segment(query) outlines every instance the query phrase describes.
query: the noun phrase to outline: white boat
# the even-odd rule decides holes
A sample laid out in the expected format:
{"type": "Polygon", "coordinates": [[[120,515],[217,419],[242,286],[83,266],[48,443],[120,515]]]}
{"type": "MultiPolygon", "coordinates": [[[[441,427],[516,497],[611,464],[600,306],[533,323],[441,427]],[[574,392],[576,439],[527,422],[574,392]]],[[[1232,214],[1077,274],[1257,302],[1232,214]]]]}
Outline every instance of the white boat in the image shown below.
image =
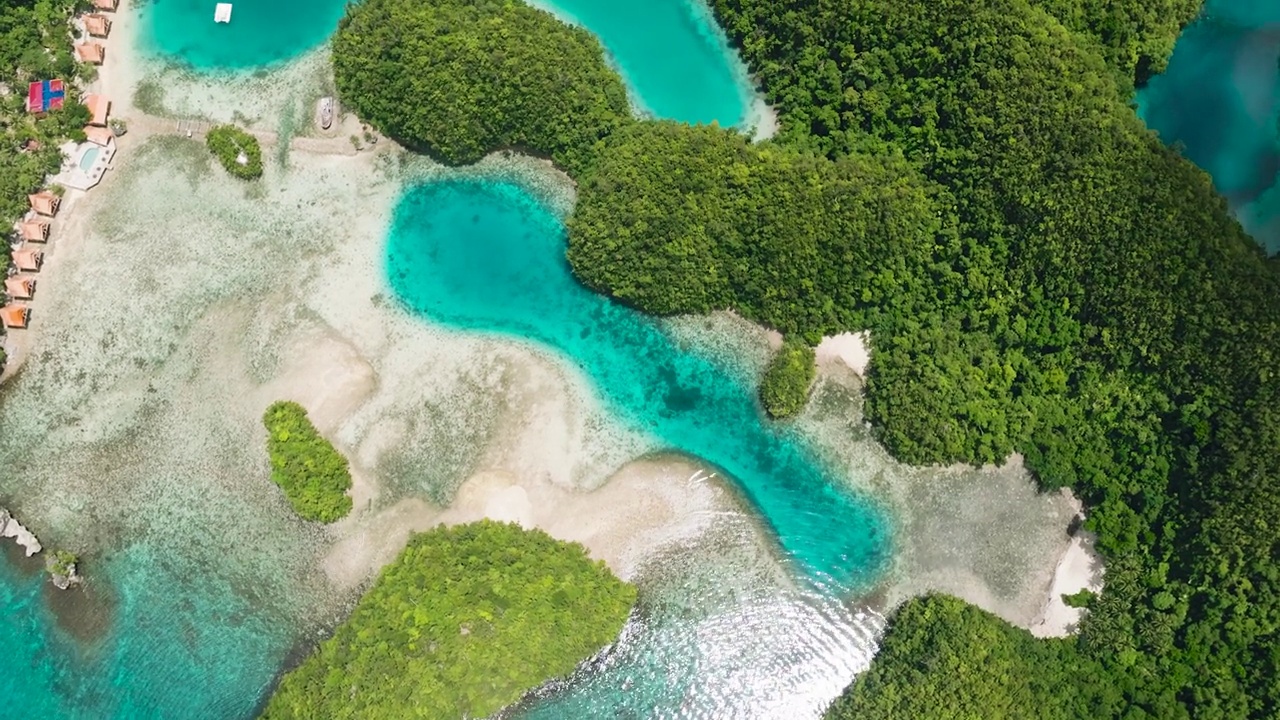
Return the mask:
{"type": "Polygon", "coordinates": [[[320,102],[320,124],[323,129],[329,129],[333,121],[334,107],[334,97],[323,97],[320,102]]]}
{"type": "Polygon", "coordinates": [[[232,8],[232,3],[216,3],[214,19],[216,23],[229,23],[231,18],[232,8]]]}

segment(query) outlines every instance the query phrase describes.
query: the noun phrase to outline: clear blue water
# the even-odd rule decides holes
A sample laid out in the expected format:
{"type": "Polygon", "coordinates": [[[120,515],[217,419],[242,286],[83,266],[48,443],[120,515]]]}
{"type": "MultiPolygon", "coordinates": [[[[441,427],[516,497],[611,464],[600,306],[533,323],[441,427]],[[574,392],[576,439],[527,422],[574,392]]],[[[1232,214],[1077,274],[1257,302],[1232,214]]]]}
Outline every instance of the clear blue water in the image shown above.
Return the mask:
{"type": "Polygon", "coordinates": [[[100,151],[98,147],[89,147],[80,157],[78,165],[83,171],[88,172],[92,167],[98,156],[100,151]]]}
{"type": "Polygon", "coordinates": [[[1211,174],[1218,190],[1225,195],[1244,228],[1271,253],[1280,252],[1280,123],[1280,4],[1272,0],[1208,0],[1202,17],[1183,31],[1165,73],[1155,78],[1136,96],[1140,115],[1168,144],[1181,143],[1187,157],[1211,174]]]}
{"type": "Polygon", "coordinates": [[[535,0],[532,4],[549,9],[560,17],[587,28],[598,36],[630,88],[632,97],[648,112],[658,117],[707,124],[716,121],[722,126],[738,126],[744,121],[751,99],[751,92],[745,81],[746,71],[734,53],[727,51],[725,38],[700,0],[655,0],[612,2],[597,0],[535,0]]]}
{"type": "MultiPolygon", "coordinates": [[[[658,117],[735,127],[744,120],[752,96],[743,65],[726,47],[724,38],[701,0],[553,0],[532,2],[596,33],[628,83],[633,101],[658,117]]],[[[213,23],[214,0],[151,0],[144,12],[147,46],[199,70],[244,70],[285,62],[325,42],[335,29],[346,8],[347,0],[234,0],[231,23],[213,23]]]]}
{"type": "Polygon", "coordinates": [[[410,189],[398,204],[387,250],[387,273],[395,293],[414,310],[435,321],[467,329],[496,332],[533,340],[556,350],[583,371],[617,414],[676,449],[718,466],[734,479],[776,532],[781,545],[803,576],[842,587],[868,587],[888,560],[889,540],[885,519],[871,503],[833,482],[808,443],[787,426],[762,422],[752,387],[741,377],[733,377],[696,350],[680,348],[653,320],[586,290],[575,281],[564,258],[564,230],[558,218],[520,187],[509,183],[460,179],[434,182],[410,189]]]}

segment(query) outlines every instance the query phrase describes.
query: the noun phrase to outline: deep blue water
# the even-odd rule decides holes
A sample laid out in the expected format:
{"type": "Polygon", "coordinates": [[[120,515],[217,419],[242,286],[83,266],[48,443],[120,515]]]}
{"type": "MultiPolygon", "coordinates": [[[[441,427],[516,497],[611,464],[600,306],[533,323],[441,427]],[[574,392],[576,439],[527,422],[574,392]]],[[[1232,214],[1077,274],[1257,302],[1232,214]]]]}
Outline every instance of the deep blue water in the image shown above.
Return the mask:
{"type": "Polygon", "coordinates": [[[1280,251],[1280,187],[1276,187],[1280,168],[1280,4],[1272,0],[1208,0],[1203,16],[1184,31],[1175,48],[1166,73],[1155,78],[1136,96],[1140,115],[1168,144],[1181,143],[1188,158],[1210,173],[1218,190],[1225,195],[1244,228],[1271,253],[1280,251]]]}
{"type": "Polygon", "coordinates": [[[564,231],[559,219],[519,186],[503,182],[459,179],[433,182],[410,189],[398,205],[387,249],[387,270],[393,290],[406,304],[432,320],[471,330],[491,331],[537,341],[582,369],[617,415],[662,440],[667,446],[710,462],[731,476],[778,534],[779,541],[802,575],[842,587],[870,585],[889,558],[889,541],[884,516],[865,498],[856,497],[828,474],[807,442],[786,426],[763,422],[748,379],[728,373],[696,350],[680,348],[653,320],[584,289],[572,276],[564,257],[564,231]]]}

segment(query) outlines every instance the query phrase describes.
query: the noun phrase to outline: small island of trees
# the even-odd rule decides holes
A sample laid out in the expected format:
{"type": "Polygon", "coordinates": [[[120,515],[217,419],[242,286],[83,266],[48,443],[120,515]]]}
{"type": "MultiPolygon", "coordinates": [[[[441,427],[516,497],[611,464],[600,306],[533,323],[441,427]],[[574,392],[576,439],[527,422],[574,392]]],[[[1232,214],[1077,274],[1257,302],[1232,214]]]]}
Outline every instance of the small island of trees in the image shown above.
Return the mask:
{"type": "Polygon", "coordinates": [[[263,172],[262,158],[260,144],[256,137],[230,124],[211,127],[206,136],[206,143],[209,149],[229,173],[238,178],[250,180],[260,177],[263,172]]]}
{"type": "Polygon", "coordinates": [[[373,588],[361,599],[349,618],[298,667],[284,677],[261,717],[265,720],[399,718],[482,718],[519,699],[525,692],[553,678],[567,676],[580,663],[617,638],[637,597],[634,587],[617,579],[601,562],[590,560],[583,546],[558,541],[539,530],[523,530],[518,525],[486,521],[437,529],[414,536],[398,558],[383,570],[373,588]]]}
{"type": "Polygon", "coordinates": [[[308,417],[304,408],[296,402],[281,401],[271,405],[263,416],[268,435],[267,447],[271,466],[271,480],[281,488],[296,513],[305,519],[327,523],[336,521],[349,513],[354,503],[348,494],[352,481],[347,461],[328,440],[321,436],[308,417]]]}

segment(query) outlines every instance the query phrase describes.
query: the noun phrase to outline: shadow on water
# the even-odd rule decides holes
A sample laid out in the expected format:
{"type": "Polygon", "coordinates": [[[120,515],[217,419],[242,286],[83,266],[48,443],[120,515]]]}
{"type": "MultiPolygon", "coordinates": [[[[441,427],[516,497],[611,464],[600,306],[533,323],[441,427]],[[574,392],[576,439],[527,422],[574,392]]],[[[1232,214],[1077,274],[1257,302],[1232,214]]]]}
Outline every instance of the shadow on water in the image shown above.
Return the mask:
{"type": "Polygon", "coordinates": [[[564,229],[558,218],[520,186],[502,182],[454,179],[420,185],[408,191],[397,206],[387,252],[387,272],[394,291],[410,308],[436,321],[468,329],[517,336],[549,346],[581,368],[610,407],[624,420],[664,442],[669,449],[685,453],[725,470],[771,528],[798,575],[839,592],[866,590],[878,579],[890,557],[890,533],[885,511],[869,498],[858,494],[823,464],[808,440],[790,426],[764,422],[759,412],[752,377],[728,372],[699,351],[682,351],[675,340],[651,319],[586,290],[572,277],[564,256],[564,229]]]}

